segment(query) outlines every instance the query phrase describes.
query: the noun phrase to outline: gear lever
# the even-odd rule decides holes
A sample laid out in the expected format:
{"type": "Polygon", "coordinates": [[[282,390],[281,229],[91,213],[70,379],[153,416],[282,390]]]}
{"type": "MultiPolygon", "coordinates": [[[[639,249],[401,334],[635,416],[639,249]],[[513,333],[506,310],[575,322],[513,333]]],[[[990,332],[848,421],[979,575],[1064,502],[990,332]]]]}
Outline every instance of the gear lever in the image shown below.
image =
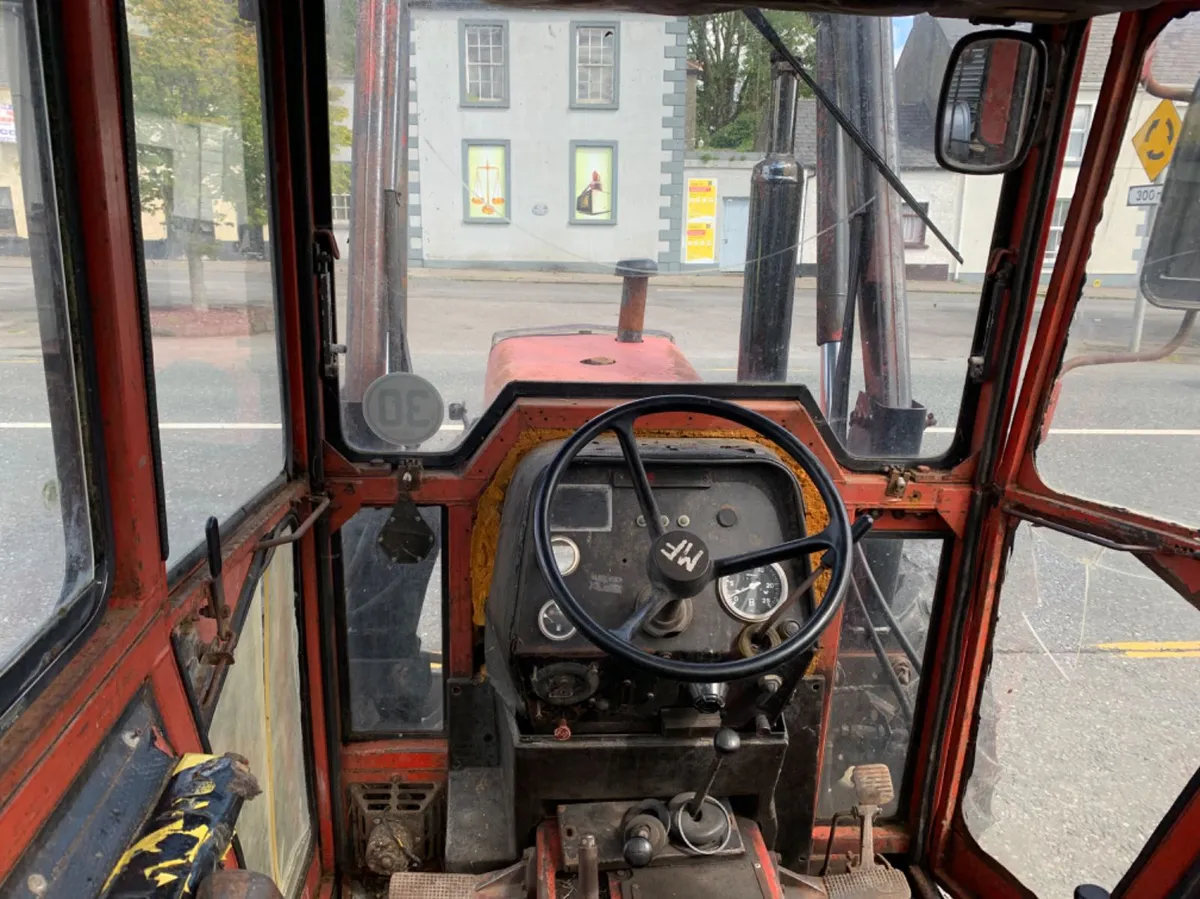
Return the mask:
{"type": "Polygon", "coordinates": [[[720,728],[714,736],[713,747],[715,756],[703,786],[695,793],[686,806],[686,811],[691,818],[696,819],[700,817],[702,807],[711,790],[726,757],[730,756],[740,748],[740,736],[733,730],[729,728],[720,728]]]}

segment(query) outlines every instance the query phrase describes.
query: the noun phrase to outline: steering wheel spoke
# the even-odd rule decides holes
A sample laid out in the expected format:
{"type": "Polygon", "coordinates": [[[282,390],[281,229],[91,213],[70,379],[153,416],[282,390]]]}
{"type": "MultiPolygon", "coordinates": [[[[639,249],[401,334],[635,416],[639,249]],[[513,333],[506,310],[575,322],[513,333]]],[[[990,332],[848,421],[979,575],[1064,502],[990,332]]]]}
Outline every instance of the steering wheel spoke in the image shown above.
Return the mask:
{"type": "Polygon", "coordinates": [[[822,552],[834,549],[837,544],[832,534],[827,529],[816,534],[778,544],[774,546],[722,558],[714,561],[715,576],[719,578],[753,569],[816,552],[822,552]]]}
{"type": "Polygon", "coordinates": [[[633,482],[634,489],[652,539],[656,540],[665,533],[661,518],[661,513],[655,499],[633,431],[633,417],[612,424],[611,430],[616,435],[633,482]]]}
{"type": "Polygon", "coordinates": [[[726,682],[764,674],[810,650],[835,617],[845,595],[850,578],[849,560],[854,538],[846,510],[832,478],[811,450],[781,425],[737,403],[696,395],[663,395],[637,400],[599,414],[567,439],[547,467],[533,505],[534,550],[541,573],[564,614],[595,646],[645,672],[691,682],[726,682]],[[769,439],[803,469],[828,511],[830,524],[820,533],[775,546],[710,561],[702,534],[680,528],[677,539],[664,525],[634,436],[633,423],[638,417],[665,412],[685,413],[722,418],[752,430],[769,439]],[[608,432],[616,434],[652,541],[647,563],[658,567],[654,596],[614,629],[599,623],[568,587],[555,561],[550,523],[551,496],[576,456],[599,435],[608,432]],[[823,601],[792,638],[753,657],[704,662],[671,658],[643,650],[632,642],[642,626],[671,600],[698,594],[710,586],[713,579],[818,551],[827,553],[822,563],[830,568],[830,581],[823,601]]]}

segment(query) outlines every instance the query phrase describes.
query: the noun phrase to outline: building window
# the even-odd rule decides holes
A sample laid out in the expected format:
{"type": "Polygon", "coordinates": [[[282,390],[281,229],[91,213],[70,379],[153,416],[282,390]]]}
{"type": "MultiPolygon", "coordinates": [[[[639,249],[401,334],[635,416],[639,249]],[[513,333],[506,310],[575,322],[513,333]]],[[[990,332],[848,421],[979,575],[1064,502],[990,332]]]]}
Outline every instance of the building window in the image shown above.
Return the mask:
{"type": "Polygon", "coordinates": [[[463,54],[460,70],[461,106],[508,107],[507,22],[461,22],[460,27],[460,43],[463,54]]]}
{"type": "Polygon", "coordinates": [[[1090,123],[1091,105],[1076,105],[1073,111],[1070,128],[1065,158],[1065,162],[1069,164],[1079,164],[1082,160],[1090,123]]]}
{"type": "Polygon", "coordinates": [[[332,218],[334,222],[348,222],[350,217],[350,194],[334,194],[331,196],[332,206],[332,218]]]}
{"type": "Polygon", "coordinates": [[[17,232],[15,210],[10,186],[0,187],[0,235],[7,236],[16,236],[17,232]]]}
{"type": "MultiPolygon", "coordinates": [[[[923,248],[927,246],[926,239],[926,225],[924,220],[911,208],[907,204],[903,204],[901,216],[903,239],[905,248],[923,248]]],[[[928,214],[928,202],[921,202],[917,204],[922,213],[928,214]]]]}
{"type": "Polygon", "coordinates": [[[616,109],[618,103],[618,28],[615,23],[597,24],[573,24],[571,107],[616,109]]]}
{"type": "Polygon", "coordinates": [[[1043,272],[1047,273],[1052,270],[1056,259],[1069,209],[1072,198],[1061,198],[1056,200],[1052,216],[1043,263],[1043,272]]]}
{"type": "Polygon", "coordinates": [[[571,141],[570,145],[571,161],[571,224],[594,224],[609,225],[616,224],[617,200],[617,144],[613,142],[589,141],[571,141]]]}
{"type": "Polygon", "coordinates": [[[463,141],[464,200],[464,220],[468,223],[494,223],[503,224],[509,222],[509,153],[510,145],[508,141],[463,141]]]}

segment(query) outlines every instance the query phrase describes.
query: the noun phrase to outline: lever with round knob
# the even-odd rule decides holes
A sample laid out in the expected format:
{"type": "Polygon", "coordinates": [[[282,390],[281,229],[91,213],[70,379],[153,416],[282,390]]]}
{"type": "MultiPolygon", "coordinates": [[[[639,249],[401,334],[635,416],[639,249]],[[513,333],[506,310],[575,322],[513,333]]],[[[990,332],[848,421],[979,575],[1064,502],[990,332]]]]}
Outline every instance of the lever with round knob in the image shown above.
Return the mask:
{"type": "Polygon", "coordinates": [[[712,788],[726,758],[740,749],[740,737],[737,732],[729,728],[721,728],[716,733],[713,740],[714,758],[709,770],[705,781],[700,790],[695,792],[686,807],[686,811],[694,820],[700,816],[702,807],[712,788]]]}

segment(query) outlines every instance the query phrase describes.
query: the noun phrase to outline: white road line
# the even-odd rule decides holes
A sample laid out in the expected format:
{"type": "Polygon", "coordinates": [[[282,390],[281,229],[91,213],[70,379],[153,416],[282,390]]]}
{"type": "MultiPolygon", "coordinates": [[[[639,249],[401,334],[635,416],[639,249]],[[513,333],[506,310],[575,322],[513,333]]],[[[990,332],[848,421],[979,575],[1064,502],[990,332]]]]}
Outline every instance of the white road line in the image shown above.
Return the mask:
{"type": "MultiPolygon", "coordinates": [[[[1051,430],[1051,435],[1062,436],[1107,437],[1200,437],[1200,429],[1112,429],[1064,428],[1051,430]]],[[[247,431],[264,430],[280,430],[283,424],[276,422],[168,422],[159,424],[161,430],[183,431],[196,430],[242,430],[247,431]]],[[[50,430],[50,422],[19,421],[15,422],[0,422],[0,430],[50,430]]],[[[448,421],[440,427],[441,432],[460,432],[464,430],[462,421],[448,421]]],[[[953,434],[956,429],[944,427],[932,427],[925,430],[927,434],[953,434]]]]}
{"type": "MultiPolygon", "coordinates": [[[[1084,436],[1093,437],[1097,436],[1118,437],[1200,437],[1200,429],[1120,429],[1090,428],[1052,428],[1050,432],[1051,436],[1084,436]]],[[[953,434],[956,429],[944,427],[933,427],[925,429],[925,433],[940,434],[953,434]]]]}

